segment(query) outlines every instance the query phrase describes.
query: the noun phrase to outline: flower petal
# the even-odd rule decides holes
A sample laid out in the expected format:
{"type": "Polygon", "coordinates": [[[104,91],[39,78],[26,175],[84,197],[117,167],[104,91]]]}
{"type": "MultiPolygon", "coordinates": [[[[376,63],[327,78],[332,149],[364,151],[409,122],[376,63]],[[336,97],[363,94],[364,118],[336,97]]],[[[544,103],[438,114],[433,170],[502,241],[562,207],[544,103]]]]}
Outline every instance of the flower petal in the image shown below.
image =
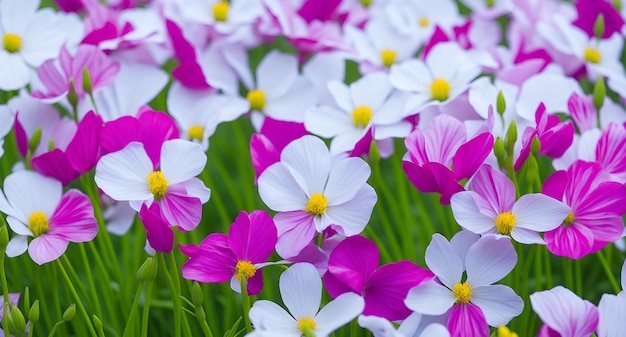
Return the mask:
{"type": "MultiPolygon", "coordinates": [[[[430,245],[426,248],[425,257],[425,261],[428,266],[443,284],[449,288],[452,289],[456,283],[460,282],[464,270],[462,262],[448,241],[440,234],[437,233],[433,235],[430,245]]],[[[429,314],[428,312],[424,312],[424,314],[429,314]]]]}
{"type": "Polygon", "coordinates": [[[455,305],[452,309],[448,321],[447,327],[452,337],[464,337],[468,336],[477,337],[489,337],[489,327],[486,321],[483,313],[479,307],[470,303],[467,304],[463,304],[455,305]]]}
{"type": "Polygon", "coordinates": [[[279,284],[282,299],[289,311],[296,319],[312,317],[315,317],[320,307],[322,291],[322,282],[318,273],[314,266],[308,263],[297,263],[292,266],[281,274],[279,284]]]}
{"type": "Polygon", "coordinates": [[[404,302],[408,308],[416,312],[427,315],[441,315],[445,313],[453,306],[457,299],[453,294],[451,290],[433,280],[421,284],[411,289],[408,294],[404,302]]]}
{"type": "Polygon", "coordinates": [[[22,254],[27,250],[28,246],[28,240],[27,242],[28,237],[25,235],[15,235],[9,242],[6,248],[6,255],[9,257],[14,257],[18,256],[22,254]]]}
{"type": "Polygon", "coordinates": [[[285,147],[281,155],[281,162],[287,166],[295,179],[309,198],[311,193],[323,193],[328,178],[330,167],[330,154],[327,147],[322,140],[314,136],[305,136],[295,140],[285,147]]]}
{"type": "Polygon", "coordinates": [[[273,302],[265,300],[260,300],[255,302],[249,312],[250,320],[256,331],[261,331],[270,332],[274,335],[282,337],[283,336],[296,336],[301,335],[301,331],[299,330],[297,321],[282,308],[273,302]]]}
{"type": "Polygon", "coordinates": [[[29,254],[34,262],[40,265],[53,261],[62,256],[66,250],[69,243],[68,241],[60,237],[51,235],[44,234],[36,238],[31,241],[28,248],[29,254]]]}
{"type": "Polygon", "coordinates": [[[94,239],[98,231],[98,226],[95,218],[92,204],[88,197],[78,190],[72,189],[67,192],[62,198],[52,216],[49,220],[49,229],[48,234],[57,236],[71,242],[86,242],[94,239]]]}
{"type": "Polygon", "coordinates": [[[517,262],[517,255],[509,237],[498,235],[487,235],[482,237],[472,246],[468,250],[465,259],[467,278],[467,282],[473,287],[492,284],[500,280],[512,271],[517,262]]]}
{"type": "Polygon", "coordinates": [[[508,324],[512,318],[518,316],[522,312],[524,305],[522,298],[517,295],[512,289],[507,286],[498,284],[496,285],[478,286],[472,288],[472,293],[471,302],[479,307],[482,311],[489,325],[495,327],[508,324]]]}
{"type": "Polygon", "coordinates": [[[554,229],[560,225],[571,210],[568,206],[557,200],[542,194],[525,194],[517,201],[513,207],[512,212],[516,217],[515,227],[518,227],[539,232],[543,232],[554,229]]]}
{"type": "Polygon", "coordinates": [[[326,305],[315,317],[316,326],[315,333],[320,336],[326,336],[342,326],[345,325],[362,313],[365,304],[363,298],[354,293],[344,293],[326,305]]]}
{"type": "Polygon", "coordinates": [[[357,193],[367,181],[370,175],[371,171],[370,167],[360,158],[346,158],[334,164],[330,170],[327,183],[324,190],[324,194],[327,199],[329,206],[342,204],[354,198],[357,193]]]}
{"type": "Polygon", "coordinates": [[[120,151],[108,154],[102,157],[99,161],[96,167],[95,181],[100,189],[117,201],[144,200],[152,200],[153,196],[149,189],[147,175],[153,171],[153,165],[145,151],[142,144],[137,142],[132,142],[120,151]]]}
{"type": "Polygon", "coordinates": [[[304,191],[293,176],[287,165],[279,162],[269,167],[259,176],[258,183],[259,194],[264,203],[271,209],[275,211],[282,212],[300,210],[304,210],[308,202],[308,198],[304,191]]]}
{"type": "Polygon", "coordinates": [[[163,143],[161,150],[161,170],[170,185],[176,184],[190,179],[200,174],[206,164],[207,158],[201,145],[181,139],[173,139],[163,143]]]}

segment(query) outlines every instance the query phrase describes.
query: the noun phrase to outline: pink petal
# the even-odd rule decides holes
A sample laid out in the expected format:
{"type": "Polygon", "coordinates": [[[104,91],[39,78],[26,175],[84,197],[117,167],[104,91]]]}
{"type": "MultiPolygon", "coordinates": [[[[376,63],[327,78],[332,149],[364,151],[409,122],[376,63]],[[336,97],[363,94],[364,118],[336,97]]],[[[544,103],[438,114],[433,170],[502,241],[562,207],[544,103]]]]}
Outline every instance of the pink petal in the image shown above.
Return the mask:
{"type": "Polygon", "coordinates": [[[440,203],[443,205],[449,204],[452,196],[458,192],[465,190],[458,182],[453,172],[448,168],[439,163],[432,162],[419,166],[411,162],[404,161],[403,166],[404,170],[412,184],[421,192],[430,193],[432,192],[441,193],[440,203]]]}
{"type": "Polygon", "coordinates": [[[491,152],[493,148],[494,140],[493,136],[489,133],[483,133],[473,138],[459,147],[454,156],[453,161],[453,168],[454,174],[457,180],[469,178],[473,175],[484,162],[487,157],[491,152]]]}
{"type": "Polygon", "coordinates": [[[67,240],[57,236],[44,234],[32,240],[28,248],[29,254],[33,260],[35,262],[40,265],[53,261],[62,256],[66,249],[69,243],[67,240]]]}
{"type": "Polygon", "coordinates": [[[230,228],[228,234],[228,238],[229,246],[239,260],[248,261],[254,264],[264,262],[267,260],[274,250],[277,240],[277,229],[271,217],[264,211],[255,211],[248,215],[245,211],[241,211],[230,228]]]}
{"type": "Polygon", "coordinates": [[[474,177],[471,183],[471,189],[485,199],[496,215],[511,210],[515,201],[515,188],[512,182],[501,172],[489,165],[482,165],[474,177]]]}
{"type": "Polygon", "coordinates": [[[93,207],[89,198],[78,190],[73,189],[65,193],[61,199],[51,218],[49,220],[50,228],[47,234],[54,235],[64,239],[64,240],[74,242],[86,242],[94,239],[98,231],[98,227],[94,214],[93,207]]]}
{"type": "Polygon", "coordinates": [[[568,174],[564,170],[555,172],[547,178],[542,187],[542,193],[560,201],[563,199],[568,181],[568,174]]]}
{"type": "Polygon", "coordinates": [[[203,242],[199,251],[186,262],[182,265],[182,273],[183,277],[189,280],[194,280],[199,282],[218,283],[229,281],[234,274],[237,259],[228,246],[227,236],[220,233],[215,233],[208,236],[203,242]]]}
{"type": "MultiPolygon", "coordinates": [[[[269,139],[269,138],[262,134],[253,134],[250,141],[250,154],[253,166],[255,170],[256,178],[257,179],[265,169],[275,163],[280,161],[280,152],[275,147],[269,139]]],[[[266,118],[265,124],[268,118],[266,118]]]]}
{"type": "Polygon", "coordinates": [[[163,216],[171,226],[179,226],[182,230],[187,231],[193,230],[200,222],[202,214],[202,204],[198,198],[184,195],[171,193],[172,186],[170,186],[167,193],[159,202],[163,216]]]}
{"type": "Polygon", "coordinates": [[[77,131],[74,137],[67,147],[66,152],[68,158],[73,168],[80,173],[88,172],[95,167],[99,157],[99,137],[103,124],[102,118],[94,113],[95,112],[91,111],[85,115],[78,125],[77,131]]]}
{"type": "MultiPolygon", "coordinates": [[[[354,236],[346,239],[338,244],[330,255],[328,267],[328,272],[337,278],[336,279],[345,284],[354,292],[361,295],[365,289],[367,279],[373,274],[379,263],[379,253],[375,243],[368,239],[361,236],[354,236]]],[[[334,298],[341,293],[336,293],[329,288],[329,292],[334,298]]]]}
{"type": "Polygon", "coordinates": [[[265,135],[274,145],[279,152],[286,147],[290,142],[308,134],[303,124],[301,123],[281,121],[266,117],[266,118],[261,129],[261,134],[265,135]]]}
{"type": "Polygon", "coordinates": [[[80,176],[80,173],[75,170],[71,165],[67,155],[58,148],[31,159],[31,166],[38,172],[45,176],[57,179],[62,182],[65,187],[80,176]]]}
{"type": "Polygon", "coordinates": [[[100,141],[104,154],[121,150],[132,141],[139,141],[140,122],[134,117],[130,116],[124,116],[106,123],[100,133],[100,141]]]}
{"type": "Polygon", "coordinates": [[[590,253],[594,240],[593,234],[589,229],[584,226],[572,224],[571,226],[562,225],[553,230],[544,233],[544,239],[548,250],[552,253],[559,256],[565,256],[574,259],[578,259],[590,253]]]}
{"type": "Polygon", "coordinates": [[[147,239],[151,247],[158,252],[169,253],[172,251],[175,239],[174,237],[174,233],[170,226],[160,215],[159,207],[157,203],[153,203],[149,209],[145,204],[143,204],[139,213],[139,216],[147,232],[147,239]]]}
{"type": "Polygon", "coordinates": [[[166,140],[175,139],[179,137],[179,130],[175,122],[172,117],[163,112],[154,111],[150,109],[141,111],[138,117],[140,127],[139,140],[143,143],[148,155],[156,167],[160,161],[161,151],[161,147],[166,140]]]}
{"type": "Polygon", "coordinates": [[[458,304],[452,307],[448,321],[447,327],[452,337],[465,337],[469,336],[476,337],[489,337],[489,328],[484,315],[478,306],[469,303],[467,304],[458,304]]]}
{"type": "Polygon", "coordinates": [[[307,212],[301,211],[295,211],[291,212],[283,212],[276,215],[274,219],[278,229],[278,240],[276,246],[277,253],[283,258],[287,259],[298,255],[303,248],[312,241],[317,233],[313,220],[313,216],[307,212]]]}

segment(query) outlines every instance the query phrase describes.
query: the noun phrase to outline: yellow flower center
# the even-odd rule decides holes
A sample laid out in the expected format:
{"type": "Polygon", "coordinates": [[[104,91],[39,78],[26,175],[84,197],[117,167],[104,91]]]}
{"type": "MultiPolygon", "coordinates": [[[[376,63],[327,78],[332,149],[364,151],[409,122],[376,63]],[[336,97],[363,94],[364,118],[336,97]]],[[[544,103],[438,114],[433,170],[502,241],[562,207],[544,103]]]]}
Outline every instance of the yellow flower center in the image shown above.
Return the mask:
{"type": "Polygon", "coordinates": [[[584,56],[585,60],[591,63],[597,64],[600,63],[601,59],[601,55],[600,51],[594,48],[586,47],[584,52],[584,56]]]}
{"type": "Polygon", "coordinates": [[[265,95],[264,91],[257,89],[256,90],[252,90],[248,92],[247,97],[248,102],[249,100],[251,110],[254,110],[261,111],[264,107],[266,103],[265,99],[265,95]]]}
{"type": "Polygon", "coordinates": [[[572,212],[570,212],[564,220],[563,223],[567,226],[571,225],[574,221],[574,216],[572,212]]]}
{"type": "Polygon", "coordinates": [[[369,107],[365,106],[358,106],[353,110],[352,115],[355,127],[361,128],[365,128],[369,123],[372,117],[373,113],[371,109],[369,107]]]}
{"type": "Polygon", "coordinates": [[[457,303],[463,303],[465,304],[470,302],[470,299],[472,295],[471,288],[470,284],[464,283],[456,283],[452,291],[453,293],[457,299],[457,303]]]}
{"type": "Polygon", "coordinates": [[[32,234],[36,237],[46,233],[49,229],[49,224],[48,220],[46,216],[43,212],[34,211],[28,219],[29,225],[29,229],[34,233],[32,234]]]}
{"type": "Polygon", "coordinates": [[[212,7],[212,8],[215,21],[220,21],[222,22],[227,20],[229,8],[229,3],[226,1],[221,1],[217,3],[212,7]]]}
{"type": "Polygon", "coordinates": [[[389,49],[385,49],[381,51],[381,58],[383,63],[386,67],[390,67],[394,62],[396,58],[397,54],[395,51],[389,49]]]}
{"type": "Polygon", "coordinates": [[[158,170],[148,174],[148,181],[149,189],[152,194],[157,201],[161,199],[167,193],[168,183],[162,172],[158,170]]]}
{"type": "Polygon", "coordinates": [[[508,327],[504,326],[500,326],[497,330],[497,337],[518,337],[520,336],[516,333],[511,331],[508,327]]]}
{"type": "Polygon", "coordinates": [[[429,26],[430,22],[429,22],[428,18],[425,17],[421,17],[418,22],[421,27],[425,27],[429,26]]]}
{"type": "Polygon", "coordinates": [[[304,334],[308,332],[311,333],[316,329],[316,324],[312,317],[308,317],[306,318],[300,318],[298,321],[298,327],[300,331],[304,334]]]}
{"type": "Polygon", "coordinates": [[[516,216],[509,211],[502,213],[497,217],[495,221],[496,229],[500,234],[509,235],[512,231],[514,229],[516,220],[516,216]]]}
{"type": "Polygon", "coordinates": [[[306,207],[304,210],[316,216],[320,216],[326,212],[327,208],[327,201],[326,197],[322,194],[318,193],[313,193],[310,198],[306,207]]]}
{"type": "Polygon", "coordinates": [[[443,78],[437,78],[430,84],[430,88],[432,93],[432,100],[444,101],[449,98],[449,94],[451,87],[447,80],[443,78]]]}
{"type": "Polygon", "coordinates": [[[241,281],[241,275],[243,274],[246,279],[247,280],[254,276],[256,272],[256,268],[251,262],[247,261],[238,261],[236,265],[236,269],[235,276],[238,281],[241,281]]]}
{"type": "Polygon", "coordinates": [[[21,37],[16,34],[10,33],[6,33],[3,38],[3,45],[5,50],[10,53],[14,53],[20,50],[21,46],[21,41],[22,43],[21,37]]]}
{"type": "Polygon", "coordinates": [[[192,125],[188,130],[188,138],[193,140],[194,139],[199,140],[197,141],[202,141],[204,129],[205,128],[201,125],[192,125]]]}

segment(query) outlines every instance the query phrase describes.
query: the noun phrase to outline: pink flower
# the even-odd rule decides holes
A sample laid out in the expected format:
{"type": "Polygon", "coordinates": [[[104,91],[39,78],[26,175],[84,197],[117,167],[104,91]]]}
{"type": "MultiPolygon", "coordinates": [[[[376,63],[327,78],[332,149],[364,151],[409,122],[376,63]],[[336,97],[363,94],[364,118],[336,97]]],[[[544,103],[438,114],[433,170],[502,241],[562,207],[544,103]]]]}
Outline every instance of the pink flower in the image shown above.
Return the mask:
{"type": "Polygon", "coordinates": [[[231,287],[234,291],[240,292],[241,273],[248,280],[247,287],[249,294],[256,295],[262,290],[263,280],[261,268],[272,253],[277,240],[277,234],[276,227],[270,216],[265,211],[255,211],[248,215],[245,211],[241,211],[230,228],[228,235],[217,233],[211,234],[198,246],[193,245],[181,246],[181,250],[191,258],[182,267],[183,277],[190,280],[209,283],[230,281],[231,287]]]}
{"type": "Polygon", "coordinates": [[[587,337],[592,334],[598,324],[598,310],[593,304],[580,298],[568,289],[561,286],[557,286],[549,290],[537,292],[530,296],[530,301],[533,309],[544,323],[539,333],[538,337],[587,337]]]}
{"type": "Polygon", "coordinates": [[[465,189],[458,183],[462,180],[470,178],[483,163],[493,148],[494,138],[490,133],[482,133],[468,140],[465,126],[458,120],[447,115],[439,115],[433,119],[423,131],[417,128],[405,139],[405,145],[408,151],[408,156],[403,163],[403,167],[411,183],[422,192],[436,192],[441,193],[441,204],[449,204],[451,196],[465,189]]]}
{"type": "Polygon", "coordinates": [[[324,284],[329,294],[334,298],[346,292],[354,292],[363,297],[365,301],[364,315],[374,315],[394,321],[404,319],[413,312],[405,306],[403,302],[408,292],[411,288],[431,279],[434,275],[429,271],[423,269],[412,262],[405,260],[384,265],[378,268],[379,258],[379,253],[375,243],[361,236],[353,236],[339,243],[332,252],[328,264],[328,271],[324,276],[324,284]]]}
{"type": "Polygon", "coordinates": [[[584,0],[576,0],[576,6],[578,17],[572,24],[586,32],[589,37],[594,37],[594,26],[598,16],[603,14],[604,20],[604,31],[601,37],[605,39],[613,35],[613,33],[619,33],[624,25],[624,20],[612,4],[608,1],[584,0]]]}
{"type": "Polygon", "coordinates": [[[62,184],[58,181],[31,171],[18,171],[8,176],[4,182],[4,194],[0,193],[0,210],[8,215],[7,220],[10,227],[16,234],[10,241],[6,252],[9,257],[19,256],[27,250],[34,262],[41,265],[52,261],[60,257],[66,250],[69,242],[86,242],[95,238],[98,228],[91,203],[88,197],[74,188],[63,194],[62,184]],[[35,237],[28,245],[28,236],[35,237]]]}
{"type": "Polygon", "coordinates": [[[544,244],[543,240],[538,233],[551,230],[559,226],[570,212],[570,208],[561,202],[542,194],[531,194],[523,195],[517,202],[514,184],[502,173],[490,165],[483,165],[478,171],[470,183],[471,191],[463,191],[452,196],[451,205],[454,216],[458,223],[464,228],[479,234],[493,234],[497,233],[509,235],[518,242],[529,244],[535,243],[544,244]]]}
{"type": "Polygon", "coordinates": [[[544,237],[548,250],[557,255],[578,259],[588,254],[598,251],[609,242],[613,242],[621,238],[624,228],[622,216],[626,211],[626,189],[622,184],[608,181],[608,176],[598,164],[580,161],[576,161],[567,171],[557,171],[544,182],[543,193],[565,203],[571,207],[571,211],[560,226],[545,233],[544,237]]]}

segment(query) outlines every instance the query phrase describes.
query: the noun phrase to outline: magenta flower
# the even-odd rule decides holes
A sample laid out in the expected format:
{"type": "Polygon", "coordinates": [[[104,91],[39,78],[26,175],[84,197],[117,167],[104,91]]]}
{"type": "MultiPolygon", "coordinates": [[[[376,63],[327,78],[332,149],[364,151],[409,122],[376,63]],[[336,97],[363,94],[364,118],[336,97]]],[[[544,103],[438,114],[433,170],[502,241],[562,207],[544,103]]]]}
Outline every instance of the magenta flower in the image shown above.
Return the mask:
{"type": "Polygon", "coordinates": [[[406,138],[405,142],[410,160],[405,159],[403,167],[411,183],[422,192],[434,192],[441,193],[441,204],[449,204],[451,196],[465,189],[458,183],[463,179],[470,178],[481,165],[492,150],[494,141],[493,136],[488,133],[482,133],[469,140],[466,133],[466,129],[462,122],[448,115],[439,115],[433,119],[423,131],[417,128],[406,138]]]}
{"type": "Polygon", "coordinates": [[[191,258],[182,267],[182,274],[186,279],[209,283],[217,283],[230,281],[231,288],[239,293],[241,274],[248,280],[247,289],[250,295],[256,295],[262,290],[263,280],[261,268],[272,253],[277,240],[277,234],[276,227],[271,217],[265,211],[254,211],[248,215],[245,211],[241,211],[231,226],[227,235],[219,233],[209,234],[199,246],[192,245],[181,246],[181,250],[191,258]]]}
{"type": "Polygon", "coordinates": [[[451,198],[451,206],[455,218],[462,227],[478,234],[500,234],[509,235],[518,242],[528,244],[537,243],[543,245],[544,241],[538,233],[551,230],[559,226],[570,212],[570,208],[561,202],[542,194],[531,194],[523,195],[517,202],[515,188],[512,182],[501,172],[489,165],[483,165],[476,174],[470,184],[471,190],[457,193],[451,198]]]}
{"type": "Polygon", "coordinates": [[[578,259],[588,254],[598,251],[609,242],[613,242],[621,238],[624,228],[622,216],[626,211],[626,189],[622,184],[608,181],[608,176],[597,163],[592,163],[577,161],[566,171],[557,171],[544,182],[543,193],[556,199],[562,201],[570,207],[571,211],[560,226],[553,230],[546,232],[544,236],[547,247],[553,254],[578,259]]]}
{"type": "Polygon", "coordinates": [[[568,289],[561,286],[557,286],[549,290],[537,292],[530,296],[530,301],[534,311],[540,317],[544,324],[539,333],[538,337],[587,337],[591,335],[598,325],[598,309],[590,302],[580,298],[568,289]]]}
{"type": "Polygon", "coordinates": [[[91,203],[88,197],[74,188],[63,194],[62,184],[58,181],[31,171],[18,171],[8,176],[4,182],[4,194],[0,193],[0,211],[8,215],[7,220],[10,227],[16,234],[10,241],[6,251],[7,256],[12,257],[20,255],[28,249],[29,254],[34,262],[41,265],[52,261],[62,256],[70,242],[86,242],[95,238],[98,228],[91,203]],[[35,238],[28,244],[28,236],[35,238]]]}
{"type": "Polygon", "coordinates": [[[597,144],[595,150],[595,161],[601,165],[605,171],[609,173],[611,180],[623,183],[626,182],[626,128],[620,124],[610,123],[603,131],[597,144]]]}
{"type": "Polygon", "coordinates": [[[368,239],[361,236],[353,236],[339,243],[330,256],[328,264],[328,271],[324,276],[324,284],[329,294],[334,298],[346,292],[353,292],[363,297],[365,301],[364,315],[373,315],[385,318],[392,321],[405,319],[413,312],[403,304],[409,289],[435,277],[432,273],[407,260],[397,262],[384,265],[378,268],[379,258],[379,252],[375,243],[368,239]]]}
{"type": "Polygon", "coordinates": [[[578,0],[576,3],[576,8],[578,15],[578,17],[572,24],[587,33],[589,37],[594,37],[594,26],[598,16],[603,14],[604,20],[604,31],[601,37],[605,39],[613,35],[613,33],[620,33],[624,24],[624,20],[611,2],[607,1],[585,0],[578,0]]]}

